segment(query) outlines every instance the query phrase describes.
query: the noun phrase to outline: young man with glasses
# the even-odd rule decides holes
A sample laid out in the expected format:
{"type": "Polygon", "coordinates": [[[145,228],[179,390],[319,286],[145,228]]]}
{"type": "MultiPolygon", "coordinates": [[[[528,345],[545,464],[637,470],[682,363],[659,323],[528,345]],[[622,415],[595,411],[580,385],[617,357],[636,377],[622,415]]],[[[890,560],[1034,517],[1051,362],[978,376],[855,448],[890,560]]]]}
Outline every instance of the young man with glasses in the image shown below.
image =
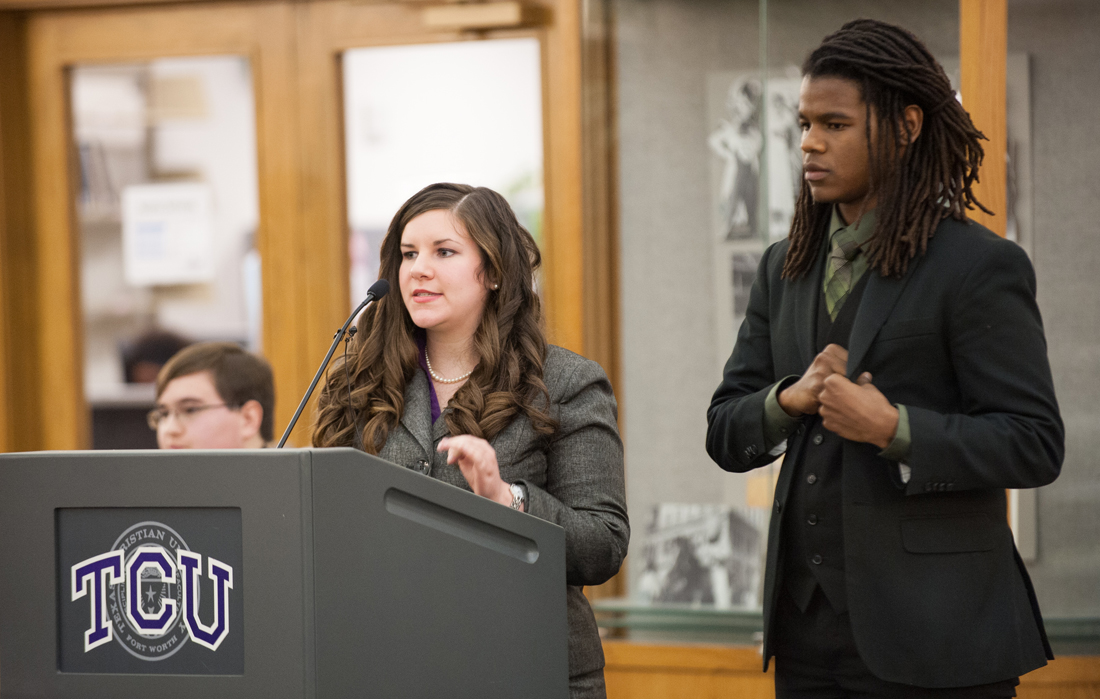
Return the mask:
{"type": "Polygon", "coordinates": [[[265,360],[231,343],[210,342],[190,345],[171,358],[158,374],[156,407],[148,414],[149,426],[157,432],[158,446],[162,449],[212,449],[263,448],[273,441],[274,388],[271,368],[265,360]]]}

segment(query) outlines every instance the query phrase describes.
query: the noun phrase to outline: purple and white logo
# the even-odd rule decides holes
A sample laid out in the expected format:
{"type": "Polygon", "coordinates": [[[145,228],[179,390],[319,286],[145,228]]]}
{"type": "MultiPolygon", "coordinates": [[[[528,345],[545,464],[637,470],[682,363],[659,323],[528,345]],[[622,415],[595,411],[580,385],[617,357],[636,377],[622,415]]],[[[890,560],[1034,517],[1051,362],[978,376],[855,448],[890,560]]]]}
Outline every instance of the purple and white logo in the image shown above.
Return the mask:
{"type": "Polygon", "coordinates": [[[121,534],[109,551],[84,560],[71,567],[71,589],[73,602],[85,597],[89,601],[90,624],[84,635],[85,654],[114,639],[133,656],[148,661],[158,661],[171,657],[190,639],[215,652],[228,635],[230,622],[229,591],[233,586],[233,568],[208,556],[204,573],[202,555],[191,551],[179,533],[162,523],[147,521],[133,525],[121,534]],[[212,581],[214,594],[211,610],[200,610],[200,577],[203,573],[212,581]],[[203,623],[204,616],[211,620],[203,623]]]}

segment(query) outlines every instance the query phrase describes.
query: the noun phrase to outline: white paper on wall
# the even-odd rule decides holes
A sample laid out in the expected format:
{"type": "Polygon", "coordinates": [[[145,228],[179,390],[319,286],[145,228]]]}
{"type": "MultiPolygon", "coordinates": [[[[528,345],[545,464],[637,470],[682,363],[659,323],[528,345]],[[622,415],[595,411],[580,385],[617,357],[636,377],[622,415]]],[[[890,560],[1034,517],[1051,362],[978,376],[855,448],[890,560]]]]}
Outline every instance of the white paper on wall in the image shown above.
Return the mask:
{"type": "Polygon", "coordinates": [[[136,286],[166,285],[208,282],[214,278],[213,241],[213,204],[211,187],[204,183],[167,183],[126,186],[122,194],[124,275],[127,283],[136,286]]]}

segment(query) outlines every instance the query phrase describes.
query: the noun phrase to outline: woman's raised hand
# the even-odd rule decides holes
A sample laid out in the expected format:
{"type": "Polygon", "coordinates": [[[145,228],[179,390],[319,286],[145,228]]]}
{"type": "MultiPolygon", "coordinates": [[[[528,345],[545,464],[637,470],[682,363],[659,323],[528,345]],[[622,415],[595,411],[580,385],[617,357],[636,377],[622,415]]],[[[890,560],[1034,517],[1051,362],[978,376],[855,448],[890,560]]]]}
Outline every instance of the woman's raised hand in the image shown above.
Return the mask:
{"type": "Polygon", "coordinates": [[[509,507],[512,502],[512,495],[508,484],[502,480],[494,448],[486,440],[469,435],[460,435],[441,439],[436,451],[447,453],[447,463],[457,465],[475,494],[488,498],[509,507]]]}

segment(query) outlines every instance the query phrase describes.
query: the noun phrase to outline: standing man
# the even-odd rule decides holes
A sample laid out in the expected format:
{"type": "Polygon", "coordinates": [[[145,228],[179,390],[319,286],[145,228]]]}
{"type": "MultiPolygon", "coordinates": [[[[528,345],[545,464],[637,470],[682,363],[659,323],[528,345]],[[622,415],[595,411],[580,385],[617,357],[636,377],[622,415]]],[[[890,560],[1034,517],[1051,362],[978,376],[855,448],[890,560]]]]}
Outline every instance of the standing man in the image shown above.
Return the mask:
{"type": "Polygon", "coordinates": [[[724,469],[741,473],[768,464],[785,452],[770,525],[764,597],[764,665],[775,655],[778,697],[1012,697],[1019,677],[1052,658],[1034,592],[1007,525],[1005,488],[1036,488],[1056,479],[1064,454],[1064,433],[1054,393],[1031,264],[1022,249],[966,218],[966,210],[980,205],[971,192],[983,154],[977,131],[956,99],[945,73],[920,40],[904,29],[873,20],[856,20],[828,37],[804,62],[800,100],[804,178],[789,238],[765,252],[736,344],[708,412],[707,452],[724,469]]]}

